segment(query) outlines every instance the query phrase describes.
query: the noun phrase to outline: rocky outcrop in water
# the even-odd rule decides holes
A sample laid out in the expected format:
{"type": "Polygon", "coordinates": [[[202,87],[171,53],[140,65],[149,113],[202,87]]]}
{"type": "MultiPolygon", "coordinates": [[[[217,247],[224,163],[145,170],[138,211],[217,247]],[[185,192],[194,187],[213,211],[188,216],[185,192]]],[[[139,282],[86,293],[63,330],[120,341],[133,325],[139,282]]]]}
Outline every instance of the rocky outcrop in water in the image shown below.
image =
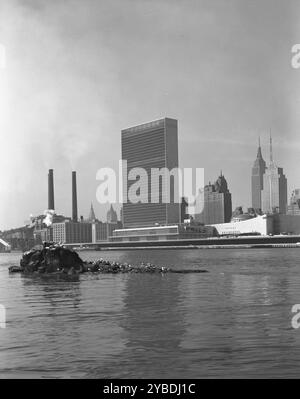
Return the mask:
{"type": "Polygon", "coordinates": [[[44,243],[43,247],[39,249],[33,249],[24,253],[20,262],[20,266],[12,266],[8,269],[10,273],[15,273],[20,272],[26,274],[41,274],[50,275],[54,274],[71,275],[88,272],[95,273],[108,273],[112,274],[119,273],[197,273],[205,272],[205,270],[194,269],[196,270],[188,270],[184,269],[178,270],[165,267],[161,267],[148,263],[142,263],[137,266],[133,266],[127,263],[112,262],[102,259],[92,262],[84,262],[75,251],[69,249],[57,244],[51,243],[44,243]]]}
{"type": "Polygon", "coordinates": [[[142,263],[137,266],[133,266],[127,263],[112,262],[102,259],[100,259],[94,262],[90,262],[89,264],[85,265],[86,271],[96,272],[103,273],[185,273],[197,273],[206,272],[206,270],[202,270],[196,269],[190,270],[184,269],[178,270],[166,267],[162,267],[149,263],[142,263]]]}
{"type": "Polygon", "coordinates": [[[81,273],[83,270],[84,262],[75,251],[69,249],[57,244],[51,243],[44,243],[43,247],[40,249],[35,248],[24,253],[20,261],[20,267],[13,266],[9,268],[9,272],[22,272],[28,274],[35,273],[46,274],[55,273],[61,273],[72,274],[81,273]]]}

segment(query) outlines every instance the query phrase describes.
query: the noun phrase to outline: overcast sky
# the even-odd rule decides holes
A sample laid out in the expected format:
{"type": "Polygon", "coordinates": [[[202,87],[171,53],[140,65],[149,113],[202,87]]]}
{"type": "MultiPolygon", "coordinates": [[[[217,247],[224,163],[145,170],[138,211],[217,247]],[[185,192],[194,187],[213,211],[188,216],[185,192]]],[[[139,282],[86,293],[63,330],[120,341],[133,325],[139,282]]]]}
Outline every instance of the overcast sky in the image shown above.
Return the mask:
{"type": "Polygon", "coordinates": [[[0,229],[20,226],[33,214],[41,214],[47,206],[47,168],[54,168],[56,211],[67,216],[71,214],[71,170],[76,168],[78,175],[78,197],[79,213],[87,217],[92,200],[98,217],[103,218],[107,208],[96,203],[96,171],[102,167],[117,167],[121,155],[120,132],[122,128],[166,116],[179,120],[179,163],[181,167],[204,167],[206,181],[214,181],[222,168],[233,197],[233,206],[251,206],[250,176],[260,134],[265,160],[269,157],[268,142],[269,129],[272,128],[275,162],[283,168],[288,180],[289,197],[292,189],[300,186],[299,156],[300,152],[300,71],[291,67],[291,47],[300,41],[300,0],[106,0],[54,0],[0,0],[0,42],[6,49],[6,67],[0,71],[0,229]]]}

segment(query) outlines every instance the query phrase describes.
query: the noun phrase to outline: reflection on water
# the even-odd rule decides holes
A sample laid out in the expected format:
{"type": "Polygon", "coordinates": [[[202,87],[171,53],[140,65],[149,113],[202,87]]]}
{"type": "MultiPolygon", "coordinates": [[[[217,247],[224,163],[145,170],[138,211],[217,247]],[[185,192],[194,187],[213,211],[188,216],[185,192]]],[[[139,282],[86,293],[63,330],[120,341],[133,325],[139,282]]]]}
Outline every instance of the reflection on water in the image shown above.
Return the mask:
{"type": "Polygon", "coordinates": [[[142,261],[178,268],[202,268],[210,272],[202,274],[175,274],[157,275],[133,274],[111,275],[82,275],[78,281],[60,281],[55,279],[24,277],[17,275],[8,275],[7,266],[18,263],[20,254],[0,254],[0,303],[5,305],[7,310],[7,329],[0,329],[0,376],[5,377],[32,377],[155,378],[248,377],[298,377],[300,369],[300,332],[291,328],[291,305],[300,302],[300,274],[298,264],[300,251],[296,249],[226,250],[178,250],[87,252],[81,254],[86,260],[101,257],[137,264],[142,261]]]}
{"type": "MultiPolygon", "coordinates": [[[[179,351],[182,337],[184,332],[184,327],[183,323],[184,319],[183,310],[181,307],[181,295],[178,289],[178,275],[173,276],[167,275],[134,275],[129,277],[126,282],[126,294],[124,298],[124,305],[122,317],[120,322],[126,342],[126,346],[118,360],[119,366],[118,376],[126,378],[134,377],[138,378],[142,378],[146,376],[155,376],[166,377],[170,375],[170,365],[177,361],[179,351]]],[[[105,366],[110,368],[112,364],[105,366]]]]}

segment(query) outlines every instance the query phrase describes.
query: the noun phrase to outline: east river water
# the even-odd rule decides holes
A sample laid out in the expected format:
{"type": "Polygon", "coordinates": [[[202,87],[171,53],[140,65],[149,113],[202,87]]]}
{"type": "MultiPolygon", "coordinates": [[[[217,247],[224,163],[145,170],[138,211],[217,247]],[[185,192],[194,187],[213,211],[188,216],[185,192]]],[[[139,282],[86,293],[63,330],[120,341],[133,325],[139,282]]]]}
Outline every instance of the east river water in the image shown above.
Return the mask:
{"type": "Polygon", "coordinates": [[[58,281],[54,279],[26,277],[16,274],[9,276],[7,266],[19,264],[20,253],[0,254],[0,303],[6,307],[6,328],[0,328],[0,378],[163,378],[300,377],[300,329],[291,328],[292,306],[300,302],[300,249],[282,249],[257,249],[159,250],[80,252],[81,258],[93,260],[102,257],[107,259],[137,264],[142,261],[182,269],[205,269],[209,273],[189,274],[141,274],[81,275],[78,281],[58,281]]]}

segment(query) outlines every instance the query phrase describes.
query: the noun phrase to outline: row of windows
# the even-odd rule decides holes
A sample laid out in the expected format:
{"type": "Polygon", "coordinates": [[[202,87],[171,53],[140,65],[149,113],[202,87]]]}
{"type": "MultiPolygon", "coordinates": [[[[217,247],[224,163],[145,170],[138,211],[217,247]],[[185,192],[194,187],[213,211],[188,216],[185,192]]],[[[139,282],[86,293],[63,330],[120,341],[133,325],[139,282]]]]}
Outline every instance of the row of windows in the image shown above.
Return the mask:
{"type": "Polygon", "coordinates": [[[122,130],[122,136],[126,137],[130,137],[143,132],[150,132],[156,129],[160,128],[164,128],[165,124],[165,119],[161,119],[159,120],[153,121],[143,124],[135,126],[125,129],[122,130]]]}
{"type": "Polygon", "coordinates": [[[113,234],[115,236],[134,236],[138,235],[139,236],[144,235],[142,236],[157,235],[172,234],[176,234],[178,233],[178,229],[177,225],[172,227],[161,229],[162,228],[156,229],[144,229],[124,231],[125,230],[118,231],[114,231],[113,234]]]}

